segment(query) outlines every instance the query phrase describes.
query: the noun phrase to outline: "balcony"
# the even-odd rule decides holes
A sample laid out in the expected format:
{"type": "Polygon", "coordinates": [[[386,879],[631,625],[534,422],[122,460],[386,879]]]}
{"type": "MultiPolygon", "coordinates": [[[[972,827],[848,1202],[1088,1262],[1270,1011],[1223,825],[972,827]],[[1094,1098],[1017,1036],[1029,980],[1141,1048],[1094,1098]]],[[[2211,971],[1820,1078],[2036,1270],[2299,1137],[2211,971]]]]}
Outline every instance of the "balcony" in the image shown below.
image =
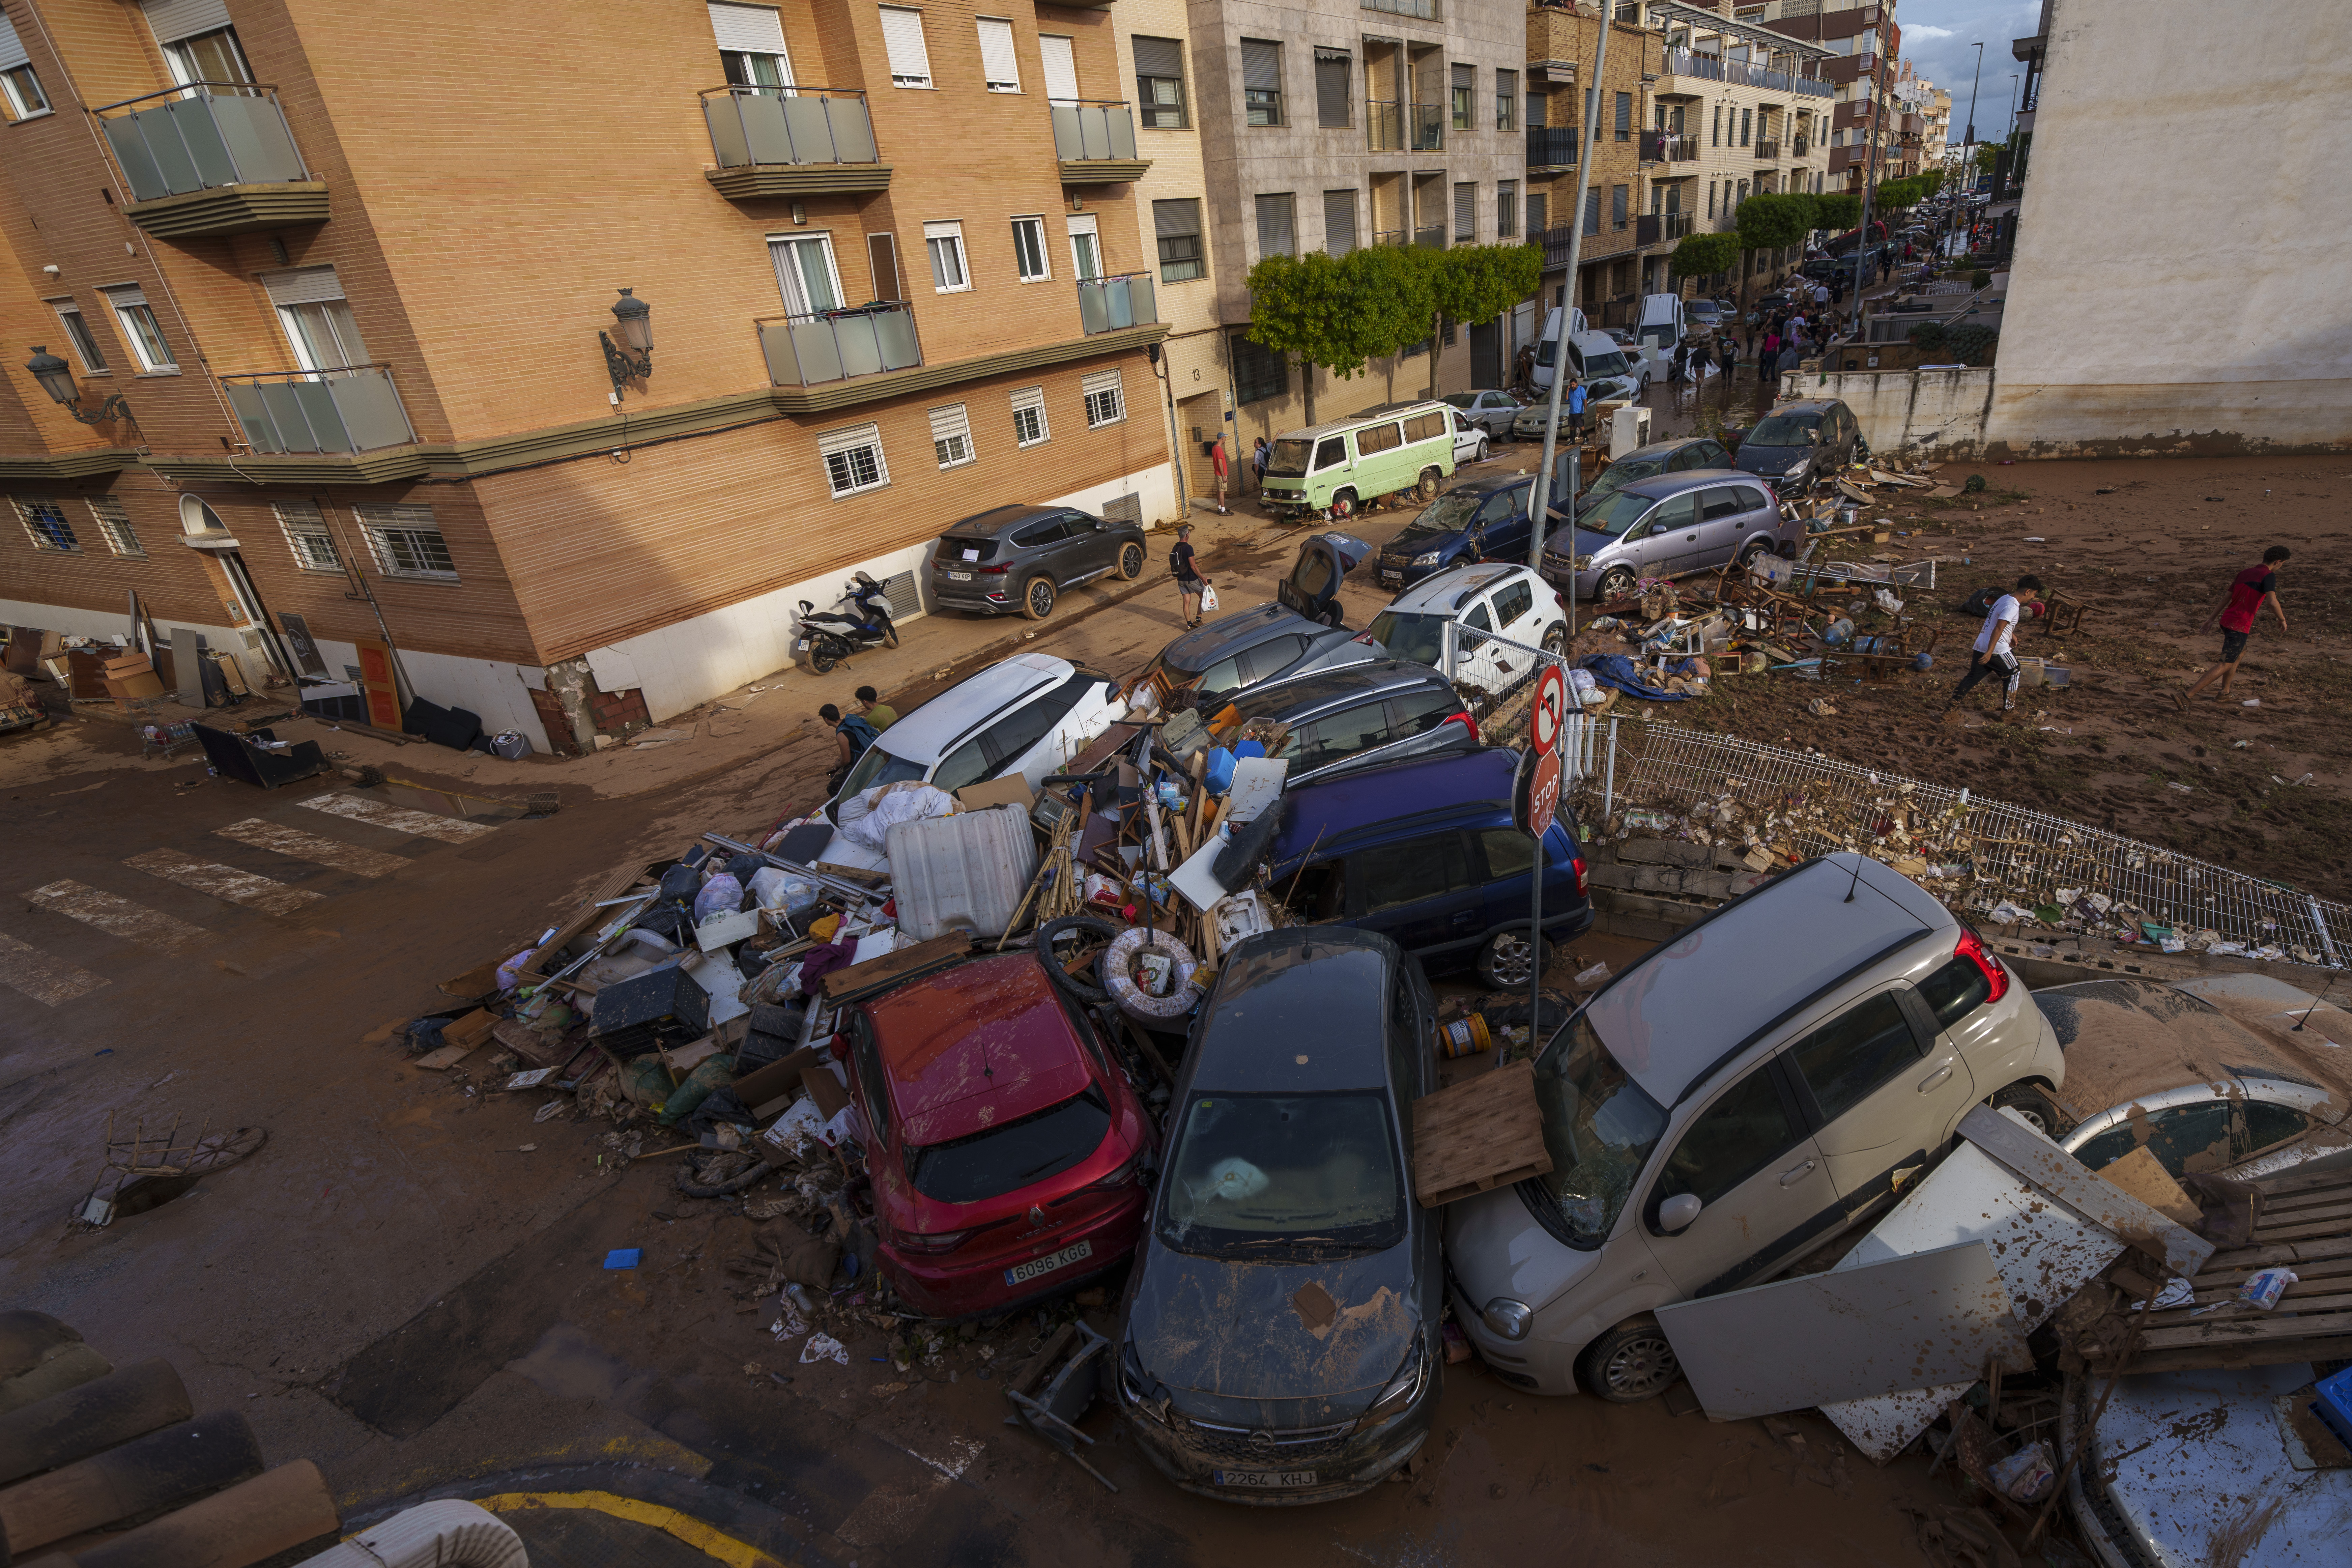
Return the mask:
{"type": "Polygon", "coordinates": [[[911,305],[902,301],[884,301],[856,308],[759,320],[755,323],[773,386],[804,387],[917,366],[922,363],[911,305]]]}
{"type": "Polygon", "coordinates": [[[1664,158],[1665,133],[1656,130],[1644,130],[1638,132],[1637,150],[1637,162],[1644,163],[1661,162],[1664,158]]]}
{"type": "Polygon", "coordinates": [[[1412,242],[1418,247],[1433,248],[1443,248],[1446,247],[1445,230],[1443,224],[1414,229],[1412,242]]]}
{"type": "Polygon", "coordinates": [[[1643,218],[1639,243],[1644,246],[1664,242],[1675,242],[1693,231],[1692,212],[1677,210],[1654,214],[1643,218]]]}
{"type": "Polygon", "coordinates": [[[1670,133],[1664,136],[1662,151],[1664,163],[1674,163],[1697,162],[1701,155],[1701,140],[1696,134],[1684,133],[1670,133]]]}
{"type": "Polygon", "coordinates": [[[783,89],[730,86],[704,90],[699,96],[719,167],[704,175],[721,195],[735,200],[883,191],[889,187],[892,169],[880,163],[864,93],[814,87],[783,89]]]}
{"type": "Polygon", "coordinates": [[[102,107],[94,111],[132,195],[124,214],[149,233],[168,238],[220,236],[324,221],[330,215],[326,184],[312,178],[295,144],[273,89],[247,84],[201,82],[102,107]]]}
{"type": "MultiPolygon", "coordinates": [[[[1718,57],[1679,48],[1664,50],[1658,69],[1660,95],[1690,92],[1689,89],[1678,88],[1664,79],[1678,76],[1807,96],[1831,97],[1834,88],[1830,81],[1745,63],[1726,61],[1718,57]]],[[[1706,98],[1702,90],[1692,95],[1706,98]]]]}
{"type": "Polygon", "coordinates": [[[1442,151],[1445,111],[1442,104],[1391,100],[1367,100],[1368,150],[1375,152],[1421,151],[1442,151]]]}
{"type": "Polygon", "coordinates": [[[1758,162],[1778,161],[1780,152],[1780,145],[1777,139],[1759,139],[1754,142],[1754,155],[1758,162]]]}
{"type": "Polygon", "coordinates": [[[1810,138],[1801,135],[1792,139],[1791,147],[1791,153],[1793,157],[1800,159],[1809,156],[1811,144],[1810,138]]]}
{"type": "Polygon", "coordinates": [[[1077,283],[1082,331],[1091,336],[1157,321],[1152,274],[1146,271],[1081,280],[1077,283]]]}
{"type": "Polygon", "coordinates": [[[1128,184],[1140,177],[1151,165],[1138,156],[1131,107],[1127,102],[1104,100],[1057,103],[1050,109],[1055,152],[1064,185],[1128,184]]]}
{"type": "Polygon", "coordinates": [[[1530,127],[1526,130],[1526,164],[1528,169],[1574,167],[1579,158],[1578,129],[1574,127],[1530,127]]]}
{"type": "Polygon", "coordinates": [[[1412,241],[1412,232],[1407,229],[1376,230],[1371,237],[1371,244],[1402,247],[1409,246],[1412,241]]]}
{"type": "Polygon", "coordinates": [[[318,371],[228,375],[221,378],[223,388],[254,452],[266,455],[352,454],[414,444],[416,439],[386,366],[371,364],[318,371]]]}

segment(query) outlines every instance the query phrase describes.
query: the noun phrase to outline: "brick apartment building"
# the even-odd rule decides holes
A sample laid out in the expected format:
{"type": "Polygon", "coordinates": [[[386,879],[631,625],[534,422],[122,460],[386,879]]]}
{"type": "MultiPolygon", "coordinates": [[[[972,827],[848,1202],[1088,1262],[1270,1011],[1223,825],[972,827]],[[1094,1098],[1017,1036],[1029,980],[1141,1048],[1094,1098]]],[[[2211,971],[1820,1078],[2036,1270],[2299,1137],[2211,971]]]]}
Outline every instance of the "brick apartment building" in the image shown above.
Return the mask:
{"type": "Polygon", "coordinates": [[[0,379],[0,480],[18,524],[0,534],[0,615],[13,625],[112,636],[132,590],[163,634],[194,627],[259,684],[275,668],[338,682],[388,644],[413,695],[464,707],[547,750],[580,749],[623,716],[657,720],[788,663],[794,602],[832,603],[853,568],[872,572],[912,611],[931,539],[945,522],[1001,502],[1053,500],[1154,522],[1177,511],[1165,396],[1145,350],[1160,339],[1154,245],[1134,199],[1154,151],[1135,109],[1136,63],[1106,7],[789,0],[782,6],[647,0],[548,11],[503,0],[390,6],[297,0],[5,0],[0,72],[10,156],[0,188],[0,308],[12,366],[0,379]]]}
{"type": "Polygon", "coordinates": [[[1894,5],[1886,0],[1771,0],[1762,5],[1735,4],[1730,7],[1735,17],[1825,47],[1834,58],[1823,61],[1819,73],[1837,88],[1829,132],[1828,188],[1859,194],[1870,174],[1872,146],[1877,148],[1876,178],[1882,182],[1917,173],[1924,122],[1915,114],[1907,127],[1893,89],[1902,45],[1894,5]]]}

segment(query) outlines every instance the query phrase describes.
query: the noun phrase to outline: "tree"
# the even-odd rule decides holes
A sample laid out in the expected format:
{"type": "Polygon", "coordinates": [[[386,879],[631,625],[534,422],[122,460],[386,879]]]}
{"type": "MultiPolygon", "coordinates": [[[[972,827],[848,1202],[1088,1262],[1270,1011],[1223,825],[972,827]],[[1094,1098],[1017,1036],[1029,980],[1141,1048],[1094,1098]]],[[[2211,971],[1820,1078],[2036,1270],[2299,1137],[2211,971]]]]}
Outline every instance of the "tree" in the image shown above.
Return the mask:
{"type": "Polygon", "coordinates": [[[1916,205],[1926,195],[1916,179],[1882,181],[1875,191],[1875,205],[1884,211],[1899,211],[1916,205]]]}
{"type": "Polygon", "coordinates": [[[1435,345],[1442,342],[1445,321],[1474,326],[1490,321],[1535,293],[1541,281],[1543,253],[1540,247],[1516,243],[1487,246],[1459,246],[1443,250],[1414,247],[1430,289],[1432,310],[1429,396],[1436,397],[1438,367],[1435,345]]]}
{"type": "Polygon", "coordinates": [[[1739,258],[1740,237],[1737,234],[1725,232],[1686,234],[1678,243],[1670,261],[1670,273],[1676,279],[1704,277],[1728,271],[1739,258]]]}
{"type": "Polygon", "coordinates": [[[1817,228],[1843,233],[1855,228],[1860,224],[1862,206],[1860,195],[1849,193],[1827,193],[1815,196],[1817,228]]]}
{"type": "Polygon", "coordinates": [[[1318,364],[1344,377],[1361,368],[1361,356],[1349,360],[1340,307],[1344,289],[1339,263],[1319,250],[1303,257],[1267,255],[1250,269],[1246,282],[1252,297],[1252,322],[1247,336],[1259,345],[1297,363],[1304,385],[1307,423],[1315,424],[1314,368],[1318,364]]]}
{"type": "Polygon", "coordinates": [[[1351,376],[1370,359],[1389,359],[1389,395],[1394,400],[1394,357],[1429,333],[1435,310],[1434,273],[1427,247],[1375,245],[1352,251],[1339,262],[1340,287],[1333,326],[1352,368],[1339,374],[1351,376]]]}
{"type": "MultiPolygon", "coordinates": [[[[1813,197],[1780,193],[1766,193],[1749,196],[1737,210],[1737,237],[1743,252],[1749,256],[1756,251],[1779,249],[1801,243],[1814,217],[1813,197]]],[[[1741,268],[1741,305],[1746,308],[1749,265],[1744,260],[1741,268]]]]}
{"type": "Polygon", "coordinates": [[[1940,166],[1934,166],[1925,171],[1917,179],[1921,185],[1924,196],[1933,197],[1940,189],[1947,180],[1947,170],[1940,166]]]}
{"type": "Polygon", "coordinates": [[[1994,144],[1985,143],[1978,146],[1975,156],[1977,172],[1986,174],[1992,174],[1999,150],[1994,144]]]}

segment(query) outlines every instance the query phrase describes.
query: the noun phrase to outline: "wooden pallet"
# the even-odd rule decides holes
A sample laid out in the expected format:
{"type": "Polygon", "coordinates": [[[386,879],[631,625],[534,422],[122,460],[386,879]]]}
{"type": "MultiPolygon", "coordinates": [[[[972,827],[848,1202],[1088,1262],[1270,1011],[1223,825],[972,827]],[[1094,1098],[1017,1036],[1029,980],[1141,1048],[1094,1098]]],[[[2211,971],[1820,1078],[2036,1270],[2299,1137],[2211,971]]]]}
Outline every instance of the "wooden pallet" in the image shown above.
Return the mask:
{"type": "Polygon", "coordinates": [[[1415,1198],[1431,1209],[1552,1171],[1553,1165],[1542,1137],[1532,1063],[1518,1060],[1416,1100],[1412,1111],[1415,1198]]]}
{"type": "Polygon", "coordinates": [[[887,954],[828,973],[817,984],[825,1000],[839,1003],[872,995],[962,958],[972,950],[970,933],[958,931],[895,950],[887,954]]]}

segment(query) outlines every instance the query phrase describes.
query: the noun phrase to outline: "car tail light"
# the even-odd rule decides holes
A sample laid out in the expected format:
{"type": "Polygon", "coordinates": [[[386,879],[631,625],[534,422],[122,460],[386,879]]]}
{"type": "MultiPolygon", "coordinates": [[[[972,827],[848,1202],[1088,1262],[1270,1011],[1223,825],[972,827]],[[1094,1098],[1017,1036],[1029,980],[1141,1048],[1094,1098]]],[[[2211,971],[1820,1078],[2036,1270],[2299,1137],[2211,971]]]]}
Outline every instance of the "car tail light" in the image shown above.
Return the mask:
{"type": "Polygon", "coordinates": [[[1466,710],[1449,716],[1444,722],[1458,722],[1467,729],[1474,742],[1479,742],[1480,736],[1478,726],[1475,719],[1466,710]]]}
{"type": "Polygon", "coordinates": [[[951,1252],[974,1233],[969,1229],[919,1235],[904,1232],[892,1232],[892,1244],[903,1252],[935,1255],[951,1252]]]}
{"type": "Polygon", "coordinates": [[[1125,1162],[1110,1173],[1088,1184],[1080,1191],[1107,1191],[1133,1184],[1145,1158],[1145,1151],[1139,1149],[1125,1162]]]}
{"type": "Polygon", "coordinates": [[[1988,1003],[2001,1000],[2010,985],[2010,973],[2003,965],[1985,950],[1980,939],[1973,930],[1964,926],[1955,950],[1956,956],[1966,957],[1985,975],[1989,984],[1988,1003]]]}
{"type": "Polygon", "coordinates": [[[1584,860],[1580,856],[1572,860],[1577,892],[1580,898],[1588,898],[1587,867],[1584,860]]]}
{"type": "Polygon", "coordinates": [[[992,565],[979,565],[972,568],[976,574],[986,575],[1001,575],[1010,572],[1010,563],[992,565]]]}

